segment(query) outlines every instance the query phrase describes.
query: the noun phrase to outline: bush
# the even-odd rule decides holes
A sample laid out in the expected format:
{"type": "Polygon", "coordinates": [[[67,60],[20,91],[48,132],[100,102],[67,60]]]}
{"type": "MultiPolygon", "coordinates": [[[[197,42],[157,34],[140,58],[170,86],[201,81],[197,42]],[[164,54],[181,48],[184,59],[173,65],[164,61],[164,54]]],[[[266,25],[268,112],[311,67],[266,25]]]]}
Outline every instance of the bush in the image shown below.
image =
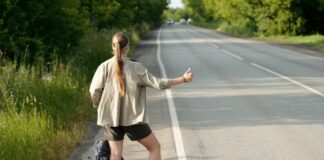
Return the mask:
{"type": "Polygon", "coordinates": [[[256,0],[217,0],[219,1],[211,0],[183,0],[186,6],[186,10],[192,18],[199,18],[193,21],[220,21],[226,22],[222,28],[238,34],[257,34],[269,36],[270,35],[279,35],[283,34],[288,35],[293,35],[315,33],[324,33],[323,20],[323,16],[313,16],[316,15],[322,15],[324,12],[324,0],[315,0],[311,1],[307,0],[256,0]]]}

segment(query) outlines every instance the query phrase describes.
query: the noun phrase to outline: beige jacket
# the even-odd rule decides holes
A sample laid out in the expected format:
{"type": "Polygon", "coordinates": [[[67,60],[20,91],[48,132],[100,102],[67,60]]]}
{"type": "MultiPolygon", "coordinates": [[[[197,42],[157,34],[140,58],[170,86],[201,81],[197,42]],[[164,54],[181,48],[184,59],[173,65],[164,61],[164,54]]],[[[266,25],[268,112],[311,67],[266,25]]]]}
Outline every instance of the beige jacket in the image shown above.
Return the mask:
{"type": "Polygon", "coordinates": [[[98,115],[97,120],[97,124],[101,126],[127,126],[140,123],[147,123],[146,106],[146,87],[150,87],[160,89],[166,89],[171,87],[170,80],[157,78],[150,73],[148,71],[141,63],[136,62],[132,61],[128,58],[123,58],[124,65],[123,74],[124,74],[126,93],[124,97],[121,97],[119,93],[118,84],[116,78],[114,77],[113,66],[115,62],[115,58],[114,57],[102,63],[97,69],[93,77],[90,87],[90,92],[93,103],[97,110],[98,115]]]}

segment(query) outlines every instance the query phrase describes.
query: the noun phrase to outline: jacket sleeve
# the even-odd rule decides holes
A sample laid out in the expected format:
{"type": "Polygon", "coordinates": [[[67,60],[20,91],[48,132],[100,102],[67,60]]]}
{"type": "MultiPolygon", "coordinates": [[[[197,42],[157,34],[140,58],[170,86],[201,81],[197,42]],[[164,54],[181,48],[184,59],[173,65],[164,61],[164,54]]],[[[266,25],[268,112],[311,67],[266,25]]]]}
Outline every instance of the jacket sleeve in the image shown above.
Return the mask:
{"type": "Polygon", "coordinates": [[[101,97],[104,88],[106,76],[104,75],[106,74],[104,69],[104,65],[102,63],[97,69],[95,73],[91,82],[89,90],[91,98],[93,103],[93,107],[96,108],[98,107],[101,97]]]}
{"type": "Polygon", "coordinates": [[[149,72],[147,68],[145,68],[142,64],[138,64],[136,68],[138,74],[139,80],[140,85],[153,88],[160,89],[167,89],[171,87],[171,85],[170,80],[161,78],[158,78],[154,76],[149,72]]]}

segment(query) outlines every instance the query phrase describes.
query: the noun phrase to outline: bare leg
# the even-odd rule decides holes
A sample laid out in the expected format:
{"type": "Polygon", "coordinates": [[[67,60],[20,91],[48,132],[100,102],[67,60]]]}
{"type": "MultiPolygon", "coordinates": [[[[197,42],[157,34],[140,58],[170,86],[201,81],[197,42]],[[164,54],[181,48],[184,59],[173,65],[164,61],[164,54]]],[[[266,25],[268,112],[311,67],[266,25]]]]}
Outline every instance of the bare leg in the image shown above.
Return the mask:
{"type": "Polygon", "coordinates": [[[152,132],[150,135],[138,141],[140,143],[146,147],[150,153],[149,156],[149,160],[161,160],[161,151],[160,144],[156,137],[152,132]]]}
{"type": "Polygon", "coordinates": [[[109,141],[109,145],[111,150],[111,153],[110,160],[121,160],[123,148],[123,140],[119,141],[109,141]]]}

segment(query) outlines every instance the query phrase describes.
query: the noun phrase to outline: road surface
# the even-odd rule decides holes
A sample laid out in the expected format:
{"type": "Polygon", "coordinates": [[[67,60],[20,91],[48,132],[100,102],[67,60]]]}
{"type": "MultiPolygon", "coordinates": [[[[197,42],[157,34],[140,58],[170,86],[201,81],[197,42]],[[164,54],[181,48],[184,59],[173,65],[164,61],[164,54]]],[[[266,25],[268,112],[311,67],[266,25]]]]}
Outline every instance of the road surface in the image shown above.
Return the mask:
{"type": "MultiPolygon", "coordinates": [[[[168,160],[197,160],[201,159],[220,160],[324,160],[324,59],[320,57],[314,57],[284,48],[250,40],[246,40],[230,37],[213,31],[192,26],[176,24],[165,26],[154,32],[145,40],[140,43],[132,56],[149,68],[151,72],[160,77],[164,76],[170,78],[179,76],[189,68],[194,72],[194,79],[192,83],[177,86],[167,91],[161,91],[152,89],[148,90],[147,102],[150,125],[160,141],[162,149],[162,158],[168,160]]],[[[141,160],[147,159],[148,152],[139,143],[129,141],[126,137],[123,157],[128,160],[141,160]]],[[[87,159],[88,152],[85,146],[73,155],[71,159],[87,159]]],[[[103,136],[101,131],[94,133],[95,138],[103,136]]],[[[83,143],[92,144],[93,137],[83,143]]]]}

